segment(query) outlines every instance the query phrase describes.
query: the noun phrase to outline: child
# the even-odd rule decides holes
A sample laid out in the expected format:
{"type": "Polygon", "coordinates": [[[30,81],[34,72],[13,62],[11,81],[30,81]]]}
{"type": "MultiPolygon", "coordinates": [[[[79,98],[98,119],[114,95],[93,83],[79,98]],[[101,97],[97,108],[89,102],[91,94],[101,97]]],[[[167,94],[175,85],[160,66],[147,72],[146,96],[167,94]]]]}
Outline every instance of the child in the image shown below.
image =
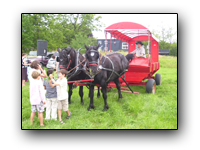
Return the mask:
{"type": "Polygon", "coordinates": [[[28,77],[31,85],[31,82],[33,79],[31,75],[33,71],[37,71],[41,73],[41,75],[39,76],[43,77],[39,79],[42,81],[42,78],[46,78],[47,76],[44,69],[40,66],[40,62],[36,60],[34,61],[30,64],[31,70],[29,72],[29,76],[28,77]]]}
{"type": "Polygon", "coordinates": [[[56,87],[51,84],[50,86],[50,82],[52,82],[49,77],[50,74],[53,74],[54,70],[55,69],[50,69],[46,71],[48,72],[47,73],[48,79],[45,79],[43,83],[43,85],[46,90],[46,99],[47,97],[46,106],[46,115],[45,119],[48,120],[50,119],[50,113],[51,115],[51,119],[57,120],[57,105],[58,107],[57,100],[57,92],[56,87]]]}
{"type": "MultiPolygon", "coordinates": [[[[62,68],[59,72],[59,77],[57,81],[56,82],[53,78],[53,75],[52,74],[49,76],[51,80],[54,84],[52,86],[57,86],[57,94],[58,106],[58,110],[59,122],[60,120],[61,124],[65,124],[62,120],[61,116],[62,112],[61,113],[62,109],[67,112],[67,116],[66,119],[69,119],[70,115],[71,117],[71,112],[69,112],[68,107],[68,101],[67,84],[67,78],[66,80],[67,71],[63,69],[62,68]]],[[[51,85],[51,81],[50,84],[51,85]]]]}
{"type": "Polygon", "coordinates": [[[37,71],[33,71],[31,75],[32,75],[33,80],[31,81],[30,88],[30,94],[31,110],[32,112],[30,118],[31,124],[33,124],[33,120],[35,115],[35,112],[38,111],[38,116],[40,120],[40,126],[44,126],[43,121],[43,114],[44,108],[43,104],[45,104],[45,96],[44,91],[40,77],[41,74],[37,71]]]}

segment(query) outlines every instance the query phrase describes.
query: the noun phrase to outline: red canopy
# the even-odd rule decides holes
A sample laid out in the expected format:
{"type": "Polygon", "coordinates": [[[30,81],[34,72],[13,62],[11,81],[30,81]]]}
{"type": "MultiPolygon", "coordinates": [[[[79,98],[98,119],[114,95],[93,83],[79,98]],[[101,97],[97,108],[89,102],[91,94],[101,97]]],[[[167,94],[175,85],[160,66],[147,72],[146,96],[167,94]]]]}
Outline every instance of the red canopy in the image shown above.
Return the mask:
{"type": "Polygon", "coordinates": [[[112,29],[147,29],[147,28],[137,23],[131,22],[117,22],[119,23],[115,23],[107,27],[105,30],[112,29]]]}
{"type": "Polygon", "coordinates": [[[111,25],[106,28],[105,27],[105,32],[109,32],[111,35],[111,36],[123,41],[128,42],[132,39],[138,36],[152,36],[150,35],[151,33],[148,28],[147,28],[140,24],[132,22],[118,22],[120,23],[116,23],[111,25]]]}

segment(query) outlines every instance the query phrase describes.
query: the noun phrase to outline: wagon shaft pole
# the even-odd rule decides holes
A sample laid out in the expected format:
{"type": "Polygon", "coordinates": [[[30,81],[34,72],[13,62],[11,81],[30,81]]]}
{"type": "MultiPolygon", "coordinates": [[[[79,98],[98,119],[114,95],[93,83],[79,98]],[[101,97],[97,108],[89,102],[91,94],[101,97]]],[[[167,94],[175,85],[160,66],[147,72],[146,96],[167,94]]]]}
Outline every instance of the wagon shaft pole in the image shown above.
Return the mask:
{"type": "Polygon", "coordinates": [[[125,79],[121,77],[122,74],[126,72],[123,72],[123,73],[119,75],[118,73],[111,69],[105,68],[103,67],[102,69],[114,72],[114,73],[124,81],[131,92],[134,93],[128,84],[125,80],[125,79]]]}

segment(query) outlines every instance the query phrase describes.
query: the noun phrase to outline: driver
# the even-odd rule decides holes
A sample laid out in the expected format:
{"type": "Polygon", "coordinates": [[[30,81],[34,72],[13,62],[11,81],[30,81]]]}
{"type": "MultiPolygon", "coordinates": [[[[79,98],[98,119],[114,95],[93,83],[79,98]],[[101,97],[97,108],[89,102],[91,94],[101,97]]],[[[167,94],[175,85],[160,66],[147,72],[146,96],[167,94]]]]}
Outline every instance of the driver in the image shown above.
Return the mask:
{"type": "Polygon", "coordinates": [[[144,47],[142,45],[144,44],[140,41],[139,41],[135,44],[137,44],[137,48],[132,52],[130,53],[135,54],[137,55],[134,57],[139,58],[146,58],[145,51],[144,47]]]}

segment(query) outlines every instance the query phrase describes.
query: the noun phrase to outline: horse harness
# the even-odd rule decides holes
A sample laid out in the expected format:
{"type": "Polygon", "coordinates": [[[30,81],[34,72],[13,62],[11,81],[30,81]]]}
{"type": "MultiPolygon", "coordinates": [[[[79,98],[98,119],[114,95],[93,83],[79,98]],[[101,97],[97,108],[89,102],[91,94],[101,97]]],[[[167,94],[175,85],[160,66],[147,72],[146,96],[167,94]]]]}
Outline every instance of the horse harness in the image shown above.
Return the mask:
{"type": "MultiPolygon", "coordinates": [[[[105,57],[104,62],[100,65],[99,66],[99,61],[103,62],[102,61],[102,57],[101,56],[100,61],[98,57],[98,61],[93,61],[89,62],[88,59],[84,58],[84,59],[81,63],[79,59],[78,61],[79,54],[79,50],[82,48],[80,48],[77,53],[75,50],[77,58],[76,59],[76,66],[69,71],[68,72],[74,71],[72,73],[67,75],[67,76],[72,75],[67,79],[69,79],[74,76],[79,74],[81,72],[77,73],[78,69],[80,72],[81,70],[85,72],[91,79],[92,77],[87,70],[86,63],[88,63],[90,65],[96,65],[98,69],[98,71],[96,75],[102,70],[112,71],[110,72],[112,72],[108,79],[107,78],[106,84],[109,81],[113,73],[114,73],[124,81],[129,89],[130,89],[132,93],[134,93],[127,83],[124,78],[121,77],[121,75],[125,73],[128,70],[124,70],[121,74],[118,74],[115,70],[114,72],[114,67],[113,63],[110,58],[105,55],[103,56],[105,57]],[[112,69],[105,68],[101,65],[104,64],[106,59],[107,59],[111,62],[112,66],[112,69]],[[80,64],[81,65],[84,67],[81,69],[79,69],[80,64]],[[86,62],[84,65],[83,63],[86,61],[86,62]],[[75,69],[77,70],[74,70],[75,69]]],[[[94,50],[90,50],[90,52],[95,52],[99,53],[98,51],[94,50]]],[[[71,61],[71,60],[70,61],[68,65],[69,68],[71,61]]],[[[70,57],[70,55],[67,56],[69,59],[70,57]]],[[[65,56],[66,58],[66,54],[65,56]]],[[[99,55],[100,57],[100,54],[99,55]]]]}
{"type": "MultiPolygon", "coordinates": [[[[112,72],[109,77],[106,81],[106,84],[108,82],[113,74],[114,73],[118,76],[120,75],[114,71],[114,65],[110,58],[108,56],[104,55],[103,57],[105,57],[104,61],[102,62],[102,58],[101,56],[100,61],[98,57],[98,61],[93,61],[89,62],[87,58],[87,63],[90,65],[96,65],[97,67],[98,73],[97,71],[96,75],[102,70],[111,71],[112,72]],[[106,59],[108,59],[110,62],[112,66],[112,69],[104,68],[103,65],[104,64],[106,59]],[[103,63],[100,64],[98,63],[101,62],[103,63]]],[[[93,50],[88,51],[91,52],[99,53],[99,57],[100,55],[101,54],[97,51],[92,49],[93,50]]],[[[125,73],[125,71],[122,72],[125,73]]],[[[87,51],[86,53],[88,53],[87,51]]]]}
{"type": "MultiPolygon", "coordinates": [[[[81,63],[79,59],[78,61],[79,55],[79,51],[81,48],[80,49],[79,47],[78,52],[74,50],[76,54],[76,58],[75,63],[76,63],[75,67],[68,71],[67,78],[68,76],[68,80],[73,77],[81,73],[80,72],[82,69],[79,68],[80,65],[84,65],[83,64],[85,60],[85,58],[81,63]]],[[[71,58],[70,54],[66,55],[68,56],[64,55],[64,57],[68,58],[69,62],[67,69],[68,69],[71,63],[71,58]]],[[[70,49],[70,52],[69,53],[72,51],[70,49]]]]}

